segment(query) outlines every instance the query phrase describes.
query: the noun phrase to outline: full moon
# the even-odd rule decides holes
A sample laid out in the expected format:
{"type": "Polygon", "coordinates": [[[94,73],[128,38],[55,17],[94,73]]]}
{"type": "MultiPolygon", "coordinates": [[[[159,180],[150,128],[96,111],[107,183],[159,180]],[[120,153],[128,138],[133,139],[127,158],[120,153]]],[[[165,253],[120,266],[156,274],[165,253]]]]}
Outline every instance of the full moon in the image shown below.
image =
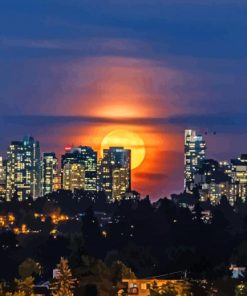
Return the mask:
{"type": "Polygon", "coordinates": [[[140,166],[144,160],[146,152],[145,145],[143,139],[137,134],[133,132],[131,132],[127,130],[120,129],[118,130],[114,130],[107,134],[103,139],[101,143],[101,154],[103,157],[103,151],[104,149],[108,149],[110,147],[123,147],[126,149],[130,149],[131,151],[131,169],[134,169],[140,166]]]}

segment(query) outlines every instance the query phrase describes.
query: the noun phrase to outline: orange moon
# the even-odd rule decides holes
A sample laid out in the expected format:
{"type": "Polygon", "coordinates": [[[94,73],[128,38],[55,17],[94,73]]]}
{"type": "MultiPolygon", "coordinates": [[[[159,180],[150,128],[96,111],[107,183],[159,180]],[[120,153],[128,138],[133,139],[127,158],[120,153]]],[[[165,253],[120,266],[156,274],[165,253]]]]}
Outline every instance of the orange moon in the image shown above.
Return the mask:
{"type": "Polygon", "coordinates": [[[126,149],[130,149],[131,151],[131,169],[135,169],[139,167],[141,165],[145,158],[146,152],[145,144],[142,138],[137,134],[133,132],[123,129],[117,129],[119,130],[114,130],[107,134],[103,139],[101,143],[101,154],[103,157],[103,151],[104,149],[108,149],[110,147],[123,147],[126,149]]]}

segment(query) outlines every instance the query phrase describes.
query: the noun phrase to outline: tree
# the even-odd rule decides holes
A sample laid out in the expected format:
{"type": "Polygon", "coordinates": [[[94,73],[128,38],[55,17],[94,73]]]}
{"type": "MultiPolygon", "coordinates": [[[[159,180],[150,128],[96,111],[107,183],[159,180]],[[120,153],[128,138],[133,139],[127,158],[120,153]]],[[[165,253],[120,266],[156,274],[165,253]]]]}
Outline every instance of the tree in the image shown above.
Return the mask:
{"type": "Polygon", "coordinates": [[[136,277],[133,271],[122,262],[120,261],[117,261],[113,262],[110,268],[111,275],[111,279],[114,286],[121,286],[122,284],[122,279],[126,278],[129,279],[135,279],[136,277]]]}
{"type": "Polygon", "coordinates": [[[191,295],[191,284],[185,281],[168,281],[159,286],[158,286],[156,282],[154,282],[151,288],[151,295],[154,296],[170,296],[185,295],[183,296],[191,295]]]}
{"type": "Polygon", "coordinates": [[[8,292],[4,295],[7,296],[25,296],[25,292],[18,292],[10,293],[12,292],[8,292]]]}
{"type": "Polygon", "coordinates": [[[20,264],[18,270],[18,272],[21,278],[24,279],[31,276],[35,274],[38,275],[42,274],[41,273],[41,265],[37,262],[30,258],[28,258],[20,264]]]}
{"type": "Polygon", "coordinates": [[[201,222],[202,216],[202,209],[199,203],[196,203],[194,209],[194,213],[195,213],[194,215],[198,222],[201,222]]]}
{"type": "Polygon", "coordinates": [[[142,277],[146,277],[151,275],[154,273],[154,269],[157,263],[157,258],[153,257],[151,248],[141,246],[134,243],[129,243],[128,245],[119,252],[119,259],[126,264],[132,268],[137,275],[137,276],[142,277]]]}
{"type": "Polygon", "coordinates": [[[113,291],[112,276],[110,271],[106,264],[101,260],[94,258],[96,257],[85,256],[83,255],[81,259],[81,265],[77,267],[74,271],[78,280],[78,286],[76,292],[80,295],[112,295],[113,291]],[[96,290],[98,294],[94,294],[96,290]]]}
{"type": "MultiPolygon", "coordinates": [[[[217,290],[213,282],[210,282],[206,280],[194,280],[190,282],[191,286],[191,293],[192,295],[209,296],[207,295],[214,296],[219,295],[219,293],[218,288],[217,290]]],[[[226,294],[220,294],[221,295],[234,295],[230,293],[229,294],[226,294]]],[[[230,291],[232,290],[228,290],[228,292],[230,291]]]]}
{"type": "Polygon", "coordinates": [[[233,263],[239,266],[246,266],[247,264],[247,241],[245,240],[240,243],[233,252],[232,258],[231,259],[233,263]]]}
{"type": "Polygon", "coordinates": [[[247,285],[244,283],[242,283],[238,285],[237,286],[235,290],[235,295],[238,296],[243,296],[247,295],[247,285]]]}
{"type": "Polygon", "coordinates": [[[160,295],[163,296],[177,296],[178,294],[174,286],[170,284],[166,284],[168,285],[162,285],[160,292],[160,295]]]}
{"type": "Polygon", "coordinates": [[[30,276],[23,279],[15,279],[16,286],[16,290],[13,296],[33,296],[34,282],[34,278],[30,276]]]}
{"type": "Polygon", "coordinates": [[[95,285],[89,284],[87,285],[86,285],[84,290],[84,294],[88,296],[97,296],[98,294],[97,286],[95,285]]]}
{"type": "Polygon", "coordinates": [[[72,235],[70,241],[70,247],[69,247],[71,251],[70,257],[69,259],[70,265],[72,269],[75,268],[79,267],[82,263],[82,255],[85,253],[84,242],[82,235],[74,234],[76,235],[72,235]]]}
{"type": "Polygon", "coordinates": [[[158,289],[158,285],[156,281],[154,281],[151,288],[151,292],[150,290],[152,296],[160,295],[159,294],[158,289]]]}
{"type": "Polygon", "coordinates": [[[52,294],[52,296],[73,296],[73,288],[74,290],[76,280],[73,277],[70,269],[68,264],[68,260],[61,257],[60,262],[57,266],[57,276],[51,286],[52,294]]]}
{"type": "Polygon", "coordinates": [[[177,296],[178,294],[176,289],[174,285],[170,283],[163,284],[161,287],[158,286],[156,282],[155,282],[152,287],[151,293],[153,293],[150,295],[157,296],[155,295],[166,296],[177,296]]]}
{"type": "Polygon", "coordinates": [[[85,249],[88,253],[88,254],[100,257],[100,256],[102,252],[102,240],[100,226],[97,219],[94,214],[93,208],[89,207],[86,211],[84,216],[82,220],[82,229],[83,237],[85,244],[85,249]],[[101,248],[98,247],[101,246],[101,248]]]}
{"type": "Polygon", "coordinates": [[[4,295],[4,292],[3,285],[4,284],[0,283],[0,295],[4,295]]]}

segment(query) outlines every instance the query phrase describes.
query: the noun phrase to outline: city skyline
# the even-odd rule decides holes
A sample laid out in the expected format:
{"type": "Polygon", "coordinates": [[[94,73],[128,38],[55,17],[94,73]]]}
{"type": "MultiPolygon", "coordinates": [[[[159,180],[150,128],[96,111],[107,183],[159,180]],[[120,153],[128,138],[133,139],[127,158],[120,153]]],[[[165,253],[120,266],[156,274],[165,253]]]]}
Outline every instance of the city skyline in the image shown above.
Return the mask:
{"type": "Polygon", "coordinates": [[[103,142],[103,155],[98,157],[98,153],[88,146],[68,146],[64,147],[64,153],[59,160],[54,152],[41,152],[39,141],[30,136],[28,136],[18,141],[12,141],[8,146],[6,159],[0,156],[0,200],[10,202],[14,200],[24,201],[37,198],[62,191],[66,191],[76,195],[79,192],[84,192],[93,198],[93,196],[102,194],[110,202],[121,201],[119,200],[133,198],[140,193],[131,190],[131,170],[132,158],[134,165],[138,156],[130,150],[120,146],[108,146],[103,142]]]}
{"type": "Polygon", "coordinates": [[[247,37],[247,0],[14,0],[0,0],[0,258],[0,296],[58,295],[71,296],[161,296],[168,295],[199,296],[218,295],[233,296],[247,295],[247,37]]]}
{"type": "MultiPolygon", "coordinates": [[[[136,146],[132,151],[131,143],[141,143],[138,135],[128,132],[124,142],[126,146],[119,146],[123,130],[116,130],[105,137],[101,144],[101,151],[97,152],[90,146],[79,146],[69,145],[64,147],[63,154],[58,156],[54,151],[42,151],[38,140],[26,135],[23,140],[11,141],[6,152],[7,158],[0,156],[0,195],[2,199],[9,201],[16,195],[20,200],[30,197],[36,198],[62,189],[69,190],[73,193],[77,190],[83,190],[89,193],[104,192],[108,200],[114,201],[129,198],[138,194],[144,197],[143,190],[138,191],[132,181],[134,172],[145,160],[145,147],[136,146]]],[[[210,200],[213,204],[218,203],[223,195],[227,196],[230,202],[234,203],[238,197],[245,199],[247,187],[247,153],[242,153],[228,160],[209,158],[207,151],[206,131],[203,136],[195,130],[188,129],[184,130],[183,189],[177,192],[192,195],[197,191],[202,201],[210,200]]],[[[155,196],[148,194],[154,202],[155,196]]],[[[216,132],[211,133],[216,137],[216,132]]]]}
{"type": "Polygon", "coordinates": [[[43,146],[43,151],[55,151],[58,155],[62,153],[62,147],[68,144],[81,145],[88,144],[98,151],[102,139],[110,132],[117,129],[125,129],[138,134],[144,141],[147,147],[145,160],[141,166],[133,172],[133,183],[138,190],[156,197],[163,196],[182,189],[183,175],[183,131],[187,128],[193,128],[203,134],[207,132],[209,158],[228,159],[247,151],[246,130],[246,54],[244,50],[246,43],[244,32],[247,25],[245,14],[247,4],[242,0],[236,1],[230,0],[199,2],[194,0],[186,1],[173,0],[152,2],[147,0],[132,2],[128,0],[115,2],[111,0],[105,2],[99,1],[52,1],[48,2],[27,0],[20,2],[15,0],[8,4],[5,0],[0,5],[1,24],[3,29],[0,39],[0,74],[2,78],[0,82],[1,93],[0,98],[0,154],[2,154],[11,140],[20,138],[27,133],[39,139],[43,146]]]}

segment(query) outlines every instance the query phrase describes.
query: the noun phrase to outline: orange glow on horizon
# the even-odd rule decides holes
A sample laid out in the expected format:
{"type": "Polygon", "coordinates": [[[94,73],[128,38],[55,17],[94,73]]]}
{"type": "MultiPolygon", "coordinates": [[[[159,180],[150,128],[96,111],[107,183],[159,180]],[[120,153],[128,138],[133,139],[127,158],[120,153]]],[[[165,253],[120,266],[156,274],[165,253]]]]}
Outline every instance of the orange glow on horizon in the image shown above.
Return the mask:
{"type": "Polygon", "coordinates": [[[77,60],[71,64],[64,63],[58,66],[55,70],[59,73],[69,73],[69,76],[64,77],[63,86],[63,90],[69,90],[59,94],[59,103],[51,101],[48,109],[43,105],[40,106],[40,112],[49,114],[51,110],[55,111],[57,115],[63,115],[66,109],[66,115],[101,117],[120,118],[160,117],[176,113],[181,110],[176,103],[177,98],[174,92],[174,84],[178,84],[178,86],[182,83],[183,75],[178,71],[167,66],[151,60],[126,57],[105,56],[77,60]]]}
{"type": "Polygon", "coordinates": [[[118,129],[112,131],[106,135],[103,139],[101,143],[101,150],[100,148],[101,158],[103,155],[103,150],[113,146],[117,147],[122,147],[126,149],[130,149],[131,151],[131,168],[132,170],[137,168],[141,165],[145,158],[146,151],[145,144],[142,138],[137,134],[125,129],[118,129]]]}
{"type": "MultiPolygon", "coordinates": [[[[75,146],[80,145],[90,146],[97,151],[99,156],[102,149],[101,144],[105,136],[116,130],[126,130],[137,134],[145,144],[145,156],[132,172],[132,188],[143,194],[168,191],[167,186],[178,188],[174,184],[177,177],[182,179],[182,169],[181,151],[183,147],[183,137],[179,133],[169,130],[169,126],[156,123],[152,123],[152,118],[162,118],[181,113],[181,98],[177,94],[183,81],[184,75],[178,71],[158,62],[144,59],[138,59],[127,57],[97,57],[81,60],[77,60],[73,63],[63,64],[55,70],[61,73],[69,73],[69,77],[64,77],[63,89],[68,90],[59,95],[59,103],[51,101],[48,110],[40,109],[48,115],[54,109],[57,115],[64,115],[65,110],[67,116],[82,116],[82,121],[78,120],[66,123],[60,127],[54,126],[49,135],[44,136],[45,140],[59,154],[63,153],[62,148],[67,142],[75,146]],[[177,176],[172,178],[168,177],[170,173],[177,176]],[[88,116],[92,118],[87,121],[88,116]],[[181,171],[177,172],[181,166],[181,171]],[[84,115],[87,119],[83,120],[84,115]]],[[[40,108],[45,108],[44,103],[40,108]]],[[[186,109],[183,105],[183,113],[186,109]]]]}
{"type": "Polygon", "coordinates": [[[106,135],[115,130],[127,130],[133,132],[141,137],[145,144],[145,157],[143,162],[136,169],[132,170],[132,189],[138,191],[143,195],[150,194],[151,196],[156,198],[156,192],[165,195],[161,192],[166,192],[173,186],[171,191],[174,192],[178,188],[176,179],[179,178],[182,180],[183,172],[182,168],[183,159],[180,150],[183,149],[183,136],[178,133],[169,132],[159,125],[152,126],[152,125],[144,126],[136,124],[118,124],[112,123],[108,124],[100,123],[91,124],[85,127],[83,124],[78,123],[71,126],[63,126],[63,128],[56,131],[56,137],[51,136],[48,140],[50,141],[50,145],[56,145],[57,149],[56,152],[58,156],[63,153],[64,141],[64,135],[66,135],[66,141],[76,146],[81,145],[89,145],[98,152],[98,158],[101,154],[101,143],[106,135]],[[170,174],[177,176],[170,179],[170,174]],[[178,171],[180,167],[182,171],[178,171]],[[174,180],[171,184],[171,179],[174,180]]]}

